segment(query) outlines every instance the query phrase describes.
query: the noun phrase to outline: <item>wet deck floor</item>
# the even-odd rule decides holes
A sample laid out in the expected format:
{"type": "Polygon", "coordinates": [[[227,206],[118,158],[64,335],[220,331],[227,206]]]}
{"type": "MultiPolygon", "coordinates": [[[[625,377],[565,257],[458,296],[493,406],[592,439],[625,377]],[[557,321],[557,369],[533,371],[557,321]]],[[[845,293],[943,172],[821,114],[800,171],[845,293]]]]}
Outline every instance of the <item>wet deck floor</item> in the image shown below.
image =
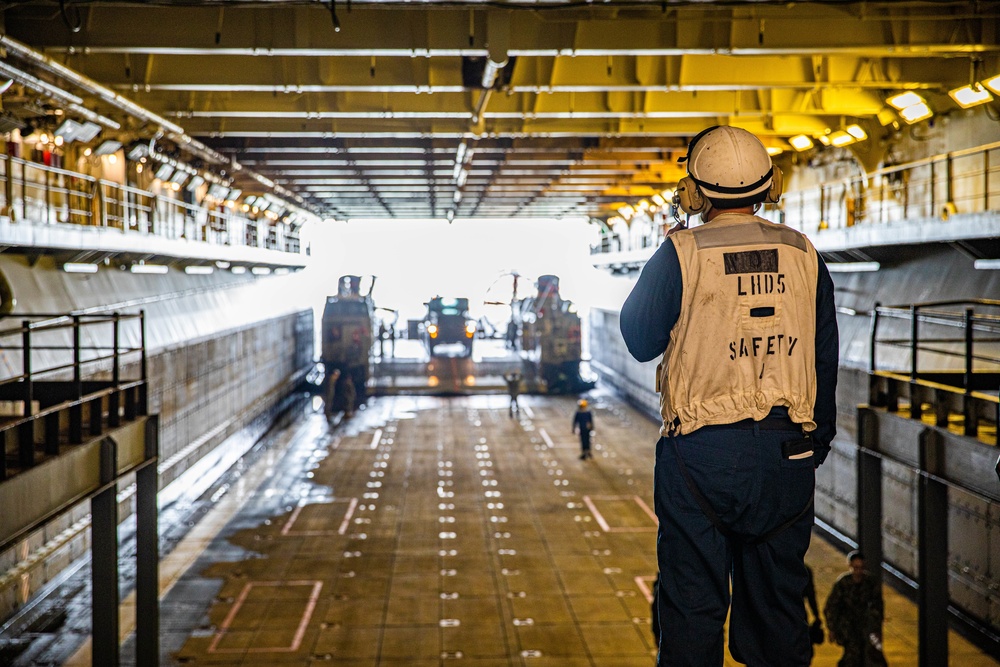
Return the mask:
{"type": "MultiPolygon", "coordinates": [[[[176,581],[161,604],[163,665],[550,665],[610,667],[653,664],[655,654],[649,627],[648,586],[655,572],[655,521],[651,510],[652,449],[657,427],[611,395],[595,397],[595,459],[581,462],[570,424],[576,401],[568,397],[523,397],[520,415],[509,417],[507,396],[483,395],[464,397],[399,396],[374,399],[350,421],[331,429],[320,413],[307,413],[282,435],[285,446],[273,449],[222,496],[216,508],[162,564],[163,581],[176,581]]],[[[917,608],[887,586],[886,652],[891,665],[916,665],[917,608]]],[[[817,537],[809,553],[821,605],[844,564],[844,556],[817,537]]],[[[966,667],[997,664],[951,633],[951,662],[966,667]]],[[[841,651],[824,643],[813,665],[835,665],[841,651]]]]}

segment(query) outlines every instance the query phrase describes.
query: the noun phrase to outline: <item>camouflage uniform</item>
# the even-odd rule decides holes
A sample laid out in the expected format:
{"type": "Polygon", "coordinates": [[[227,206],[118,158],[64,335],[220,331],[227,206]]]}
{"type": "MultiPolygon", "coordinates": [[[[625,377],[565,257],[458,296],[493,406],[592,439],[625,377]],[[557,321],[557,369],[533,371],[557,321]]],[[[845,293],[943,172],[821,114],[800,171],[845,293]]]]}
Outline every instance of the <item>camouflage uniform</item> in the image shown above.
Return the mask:
{"type": "Polygon", "coordinates": [[[880,651],[869,649],[870,643],[868,637],[872,632],[882,639],[883,601],[880,582],[868,573],[864,573],[860,582],[856,583],[849,572],[840,576],[834,585],[824,607],[824,613],[831,640],[844,646],[844,653],[838,664],[841,667],[865,667],[870,664],[885,664],[880,651]]]}

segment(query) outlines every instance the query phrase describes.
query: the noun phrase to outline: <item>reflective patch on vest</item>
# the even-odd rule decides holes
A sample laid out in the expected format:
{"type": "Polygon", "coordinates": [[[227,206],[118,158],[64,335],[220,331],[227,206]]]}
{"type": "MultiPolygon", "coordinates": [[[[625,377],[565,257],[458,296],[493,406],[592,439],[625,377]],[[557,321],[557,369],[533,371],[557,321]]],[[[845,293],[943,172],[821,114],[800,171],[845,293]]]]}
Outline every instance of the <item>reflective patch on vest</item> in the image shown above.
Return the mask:
{"type": "Polygon", "coordinates": [[[778,249],[767,249],[741,252],[728,252],[723,254],[725,275],[753,273],[778,273],[778,249]]]}
{"type": "Polygon", "coordinates": [[[715,227],[710,223],[692,229],[693,237],[699,250],[705,250],[714,248],[769,244],[780,244],[796,248],[807,253],[807,246],[804,236],[795,230],[776,224],[763,224],[756,221],[746,224],[728,225],[715,227]]]}

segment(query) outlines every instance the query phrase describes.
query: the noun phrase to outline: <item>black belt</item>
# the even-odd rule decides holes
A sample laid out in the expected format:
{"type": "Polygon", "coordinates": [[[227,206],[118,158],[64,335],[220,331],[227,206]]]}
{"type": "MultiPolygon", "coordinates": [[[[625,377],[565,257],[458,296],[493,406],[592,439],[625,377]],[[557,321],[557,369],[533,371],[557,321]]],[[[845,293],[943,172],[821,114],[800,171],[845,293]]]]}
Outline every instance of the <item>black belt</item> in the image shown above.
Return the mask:
{"type": "Polygon", "coordinates": [[[756,421],[750,418],[727,424],[718,424],[705,426],[698,430],[724,430],[729,429],[752,430],[756,427],[759,430],[788,431],[801,431],[801,425],[794,422],[788,416],[787,408],[779,407],[771,410],[762,420],[756,421]]]}

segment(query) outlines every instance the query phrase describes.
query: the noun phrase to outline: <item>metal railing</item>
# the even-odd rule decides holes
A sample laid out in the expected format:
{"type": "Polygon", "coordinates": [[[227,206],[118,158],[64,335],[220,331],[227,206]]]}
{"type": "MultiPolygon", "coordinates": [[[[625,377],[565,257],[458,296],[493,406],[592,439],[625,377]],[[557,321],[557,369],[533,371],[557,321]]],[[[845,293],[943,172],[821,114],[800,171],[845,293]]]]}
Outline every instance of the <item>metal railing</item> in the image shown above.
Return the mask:
{"type": "Polygon", "coordinates": [[[909,395],[910,416],[916,420],[922,417],[925,403],[932,405],[939,426],[947,426],[950,414],[963,414],[966,435],[976,435],[981,422],[1000,423],[1000,301],[985,299],[939,301],[901,306],[883,306],[877,303],[871,314],[869,358],[871,404],[897,410],[899,395],[909,395]],[[889,362],[883,362],[880,353],[897,350],[889,362]]]}
{"type": "Polygon", "coordinates": [[[39,445],[44,456],[59,455],[61,442],[71,445],[83,444],[85,435],[95,436],[128,420],[147,414],[147,383],[144,312],[130,314],[55,315],[41,314],[4,316],[0,323],[21,320],[18,325],[0,328],[0,350],[10,365],[7,376],[0,381],[0,444],[4,445],[0,463],[0,482],[14,472],[23,472],[38,463],[39,445]]]}
{"type": "Polygon", "coordinates": [[[906,220],[933,218],[946,219],[958,213],[982,213],[994,210],[1000,203],[994,191],[1000,164],[1000,141],[880,169],[866,175],[861,174],[808,189],[788,193],[783,197],[784,223],[807,232],[865,224],[884,224],[906,220]]]}
{"type": "Polygon", "coordinates": [[[70,224],[117,229],[124,233],[148,234],[170,239],[185,239],[220,245],[264,248],[297,254],[301,250],[297,233],[263,219],[256,220],[240,215],[226,207],[212,208],[185,203],[172,197],[7,155],[0,163],[0,206],[12,220],[43,224],[70,224]]]}
{"type": "MultiPolygon", "coordinates": [[[[956,214],[983,213],[1000,210],[1000,176],[1000,141],[972,148],[951,152],[840,179],[811,188],[785,193],[775,209],[767,208],[773,214],[765,216],[810,234],[830,229],[934,218],[946,220],[956,214]]],[[[662,222],[672,222],[658,212],[651,217],[641,216],[632,219],[628,231],[614,230],[603,234],[600,242],[591,249],[592,254],[627,251],[650,245],[659,245],[663,238],[662,222]]]]}

